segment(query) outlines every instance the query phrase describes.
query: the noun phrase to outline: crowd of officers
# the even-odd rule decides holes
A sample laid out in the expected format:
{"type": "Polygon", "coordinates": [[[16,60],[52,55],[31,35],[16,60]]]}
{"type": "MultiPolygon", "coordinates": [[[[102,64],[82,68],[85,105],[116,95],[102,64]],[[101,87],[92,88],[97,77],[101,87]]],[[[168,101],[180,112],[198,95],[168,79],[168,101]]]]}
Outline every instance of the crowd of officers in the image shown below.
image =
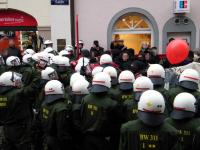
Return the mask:
{"type": "Polygon", "coordinates": [[[81,57],[77,62],[73,70],[71,60],[72,62],[73,46],[68,46],[58,54],[51,46],[51,41],[46,41],[47,48],[44,51],[37,53],[30,49],[25,50],[23,54],[22,61],[16,56],[10,56],[5,60],[0,56],[0,131],[0,145],[2,150],[104,150],[198,150],[200,145],[200,101],[200,94],[198,86],[200,78],[199,72],[190,68],[183,71],[178,79],[178,83],[174,88],[165,89],[165,71],[162,65],[156,64],[150,64],[146,72],[146,76],[142,75],[136,75],[130,70],[126,70],[122,71],[113,65],[113,60],[110,54],[103,54],[100,58],[99,65],[90,70],[87,66],[91,63],[87,57],[81,57]]]}

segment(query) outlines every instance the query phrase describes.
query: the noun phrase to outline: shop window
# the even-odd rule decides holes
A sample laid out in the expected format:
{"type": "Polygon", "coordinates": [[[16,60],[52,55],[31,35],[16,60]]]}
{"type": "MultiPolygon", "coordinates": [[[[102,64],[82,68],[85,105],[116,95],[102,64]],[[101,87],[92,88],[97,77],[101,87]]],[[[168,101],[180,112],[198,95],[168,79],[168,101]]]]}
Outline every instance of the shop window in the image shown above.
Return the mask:
{"type": "Polygon", "coordinates": [[[149,44],[150,45],[152,44],[153,40],[152,36],[153,33],[151,25],[145,17],[145,16],[138,14],[128,14],[124,16],[123,16],[117,20],[113,28],[113,32],[112,37],[114,41],[117,40],[122,40],[124,41],[124,45],[128,47],[128,48],[132,48],[134,49],[136,54],[140,51],[141,46],[144,42],[149,44]]]}

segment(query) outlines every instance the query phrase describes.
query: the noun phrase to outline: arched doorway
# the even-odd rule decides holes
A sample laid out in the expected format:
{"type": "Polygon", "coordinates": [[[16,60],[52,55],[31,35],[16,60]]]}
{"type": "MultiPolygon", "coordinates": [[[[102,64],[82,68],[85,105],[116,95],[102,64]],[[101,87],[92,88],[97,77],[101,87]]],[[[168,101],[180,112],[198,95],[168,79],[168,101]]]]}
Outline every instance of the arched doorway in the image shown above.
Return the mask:
{"type": "Polygon", "coordinates": [[[128,8],[124,10],[123,10],[118,13],[112,18],[110,23],[108,27],[108,45],[110,45],[111,41],[115,40],[116,38],[124,41],[124,45],[128,47],[128,48],[132,48],[136,50],[135,51],[136,55],[139,51],[143,42],[148,43],[150,46],[154,46],[158,47],[158,41],[159,37],[157,24],[153,16],[146,11],[142,9],[138,8],[128,8]]]}

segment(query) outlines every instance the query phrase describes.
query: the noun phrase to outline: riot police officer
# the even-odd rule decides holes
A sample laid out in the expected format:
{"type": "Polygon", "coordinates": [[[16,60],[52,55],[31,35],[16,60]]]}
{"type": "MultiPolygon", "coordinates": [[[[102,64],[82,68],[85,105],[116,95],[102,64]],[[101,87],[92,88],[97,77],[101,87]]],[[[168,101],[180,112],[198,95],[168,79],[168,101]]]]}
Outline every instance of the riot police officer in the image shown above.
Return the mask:
{"type": "Polygon", "coordinates": [[[112,114],[116,114],[116,108],[117,102],[113,101],[109,96],[107,93],[109,89],[111,86],[111,79],[110,77],[107,73],[101,72],[94,76],[92,83],[92,86],[90,90],[90,94],[83,98],[83,100],[81,106],[81,128],[84,135],[85,136],[84,141],[84,149],[87,150],[109,150],[109,143],[108,138],[114,133],[113,124],[115,123],[116,119],[117,116],[112,114]]]}
{"type": "Polygon", "coordinates": [[[65,92],[63,84],[59,81],[55,80],[50,80],[45,86],[45,98],[41,107],[41,110],[39,114],[43,128],[43,130],[45,134],[46,142],[48,149],[53,150],[65,150],[66,148],[70,150],[72,149],[72,147],[71,143],[72,139],[70,131],[71,131],[70,114],[70,109],[64,101],[65,101],[64,97],[65,93],[63,92],[65,92]]]}
{"type": "Polygon", "coordinates": [[[138,105],[138,120],[130,121],[122,125],[120,143],[119,150],[134,150],[149,149],[166,150],[170,150],[174,148],[176,148],[178,140],[177,136],[178,132],[175,128],[170,125],[166,123],[164,123],[164,116],[165,102],[163,97],[159,92],[152,90],[148,90],[141,95],[138,105]]]}
{"type": "Polygon", "coordinates": [[[7,150],[14,150],[12,149],[21,150],[30,150],[31,146],[30,141],[30,132],[32,117],[32,110],[30,107],[30,103],[31,103],[28,98],[29,96],[33,96],[39,87],[35,86],[38,85],[33,83],[32,84],[26,87],[22,87],[22,75],[14,72],[4,72],[0,77],[0,108],[1,114],[0,119],[2,124],[4,128],[5,142],[4,149],[7,150]]]}
{"type": "Polygon", "coordinates": [[[192,150],[196,150],[194,146],[194,139],[197,127],[198,127],[200,123],[200,119],[198,119],[194,118],[196,111],[196,100],[194,96],[192,94],[188,93],[180,93],[175,97],[173,106],[173,110],[171,114],[171,118],[166,119],[166,122],[173,126],[174,127],[179,131],[178,134],[179,137],[181,142],[181,148],[182,150],[186,150],[190,149],[192,150]]]}
{"type": "Polygon", "coordinates": [[[20,59],[16,56],[10,56],[6,59],[7,71],[13,71],[19,73],[21,72],[20,68],[21,70],[21,64],[20,59]]]}
{"type": "Polygon", "coordinates": [[[154,86],[154,90],[158,91],[159,92],[164,96],[166,104],[166,115],[170,112],[172,111],[173,107],[169,101],[169,92],[164,88],[165,84],[165,71],[163,67],[161,65],[157,64],[154,64],[150,65],[150,66],[147,71],[147,78],[148,76],[151,80],[154,86]]]}
{"type": "Polygon", "coordinates": [[[173,88],[172,87],[169,91],[169,99],[172,106],[173,104],[174,98],[180,93],[184,92],[191,93],[197,100],[197,105],[198,107],[197,114],[195,115],[199,116],[200,105],[199,100],[200,92],[198,91],[199,89],[198,85],[200,77],[198,72],[196,70],[192,69],[188,69],[184,70],[181,74],[179,78],[179,83],[177,87],[173,88]]]}

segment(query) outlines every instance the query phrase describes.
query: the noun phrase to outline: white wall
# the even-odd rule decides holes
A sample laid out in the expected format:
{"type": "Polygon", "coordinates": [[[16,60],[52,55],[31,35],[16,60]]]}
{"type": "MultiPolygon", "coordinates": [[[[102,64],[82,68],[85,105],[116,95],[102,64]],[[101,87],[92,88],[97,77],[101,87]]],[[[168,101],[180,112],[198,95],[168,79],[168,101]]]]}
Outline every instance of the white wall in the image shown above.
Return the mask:
{"type": "MultiPolygon", "coordinates": [[[[159,31],[159,46],[160,52],[162,49],[162,33],[163,27],[167,20],[174,16],[173,11],[173,0],[99,0],[75,0],[75,10],[76,14],[79,14],[79,29],[80,39],[85,41],[85,48],[90,48],[92,44],[93,40],[99,40],[101,45],[105,48],[107,48],[107,33],[108,25],[113,16],[120,11],[126,8],[132,7],[136,7],[144,9],[150,13],[155,19],[158,25],[159,31]]],[[[200,1],[198,0],[192,0],[191,3],[191,12],[188,16],[194,21],[197,27],[197,30],[199,30],[200,23],[200,19],[199,12],[200,1]]],[[[197,41],[199,41],[199,31],[197,33],[197,41]]],[[[200,44],[195,45],[198,47],[199,45],[200,44]]]]}
{"type": "Polygon", "coordinates": [[[34,17],[35,17],[38,22],[38,25],[41,26],[50,26],[50,0],[8,0],[8,8],[12,8],[24,11],[25,12],[32,15],[34,17]]]}
{"type": "Polygon", "coordinates": [[[70,13],[70,7],[69,5],[66,5],[62,6],[51,6],[51,30],[52,38],[54,45],[54,49],[57,49],[57,39],[66,39],[66,43],[69,44],[71,44],[71,30],[70,13]]]}

